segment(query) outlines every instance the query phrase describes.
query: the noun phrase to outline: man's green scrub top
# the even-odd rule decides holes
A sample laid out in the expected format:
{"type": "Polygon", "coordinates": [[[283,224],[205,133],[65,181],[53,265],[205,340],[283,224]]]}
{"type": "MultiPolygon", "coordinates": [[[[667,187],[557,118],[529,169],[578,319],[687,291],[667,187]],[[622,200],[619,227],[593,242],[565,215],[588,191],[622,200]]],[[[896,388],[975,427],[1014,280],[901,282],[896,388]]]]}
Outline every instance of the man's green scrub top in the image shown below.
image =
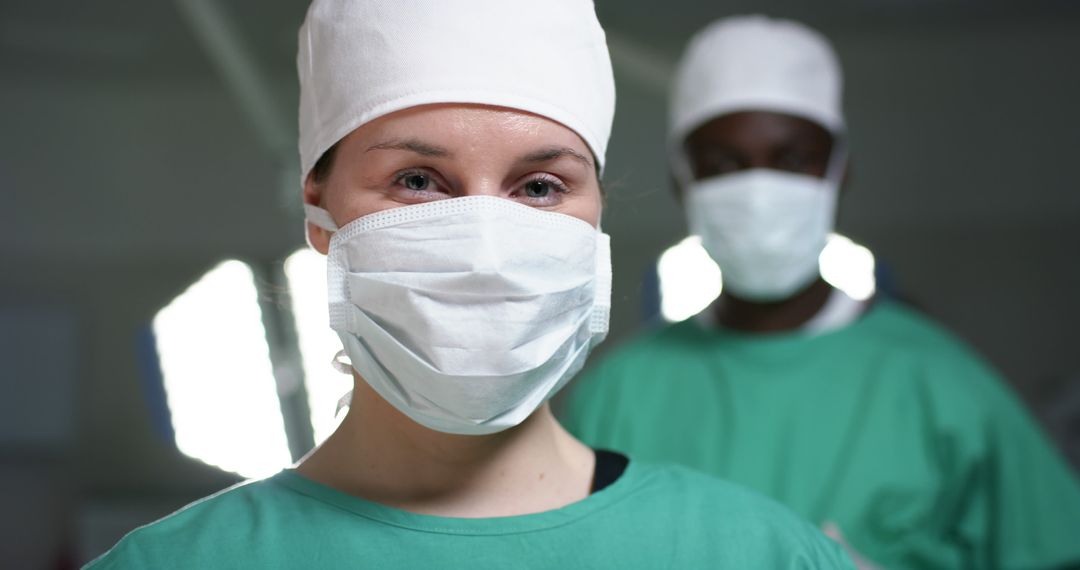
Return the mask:
{"type": "Polygon", "coordinates": [[[238,486],[185,508],[160,521],[133,531],[110,551],[87,567],[93,569],[354,569],[617,569],[855,569],[841,548],[810,525],[770,499],[682,467],[655,467],[631,461],[623,475],[608,487],[564,508],[536,514],[498,518],[462,519],[413,514],[347,495],[287,470],[269,479],[238,486]]]}
{"type": "Polygon", "coordinates": [[[1035,569],[1080,563],[1080,484],[998,376],[965,346],[926,319],[897,304],[879,300],[854,324],[815,336],[797,333],[750,335],[704,326],[693,318],[646,335],[620,348],[577,380],[564,411],[567,427],[587,444],[622,451],[644,461],[673,461],[740,483],[778,499],[819,526],[838,528],[846,542],[865,558],[889,568],[976,568],[1035,569]]]}

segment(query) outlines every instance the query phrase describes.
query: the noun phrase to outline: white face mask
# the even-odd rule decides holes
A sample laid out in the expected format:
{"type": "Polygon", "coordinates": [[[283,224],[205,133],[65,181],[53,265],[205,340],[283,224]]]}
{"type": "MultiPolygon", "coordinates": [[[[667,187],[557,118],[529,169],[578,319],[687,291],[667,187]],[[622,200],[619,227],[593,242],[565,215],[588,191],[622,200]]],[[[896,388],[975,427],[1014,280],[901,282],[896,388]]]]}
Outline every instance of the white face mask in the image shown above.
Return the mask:
{"type": "MultiPolygon", "coordinates": [[[[397,208],[364,216],[342,227],[331,239],[328,262],[330,321],[354,367],[377,393],[416,422],[440,432],[475,435],[493,433],[519,424],[560,389],[582,367],[589,351],[607,335],[610,302],[611,267],[608,236],[578,218],[536,209],[499,197],[471,196],[397,208]]],[[[327,212],[308,206],[308,220],[333,232],[334,228],[327,212]]]]}
{"type": "Polygon", "coordinates": [[[818,258],[834,225],[838,184],[829,179],[768,169],[753,169],[696,181],[688,185],[685,194],[685,205],[691,232],[700,236],[704,247],[721,268],[723,286],[739,297],[755,301],[775,301],[788,298],[807,286],[819,275],[818,258]]]}

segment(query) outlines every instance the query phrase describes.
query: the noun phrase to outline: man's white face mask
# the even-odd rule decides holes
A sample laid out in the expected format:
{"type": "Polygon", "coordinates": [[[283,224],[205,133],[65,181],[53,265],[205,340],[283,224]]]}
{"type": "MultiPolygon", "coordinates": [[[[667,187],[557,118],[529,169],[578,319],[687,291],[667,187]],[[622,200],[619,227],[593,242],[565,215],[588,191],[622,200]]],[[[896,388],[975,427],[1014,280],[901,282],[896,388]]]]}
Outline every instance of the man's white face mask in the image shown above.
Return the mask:
{"type": "Polygon", "coordinates": [[[838,188],[834,175],[825,180],[814,176],[767,169],[752,169],[695,181],[686,186],[684,202],[691,232],[700,236],[705,249],[721,268],[723,287],[738,297],[754,301],[769,302],[789,298],[807,286],[819,275],[818,258],[834,225],[838,188]]]}
{"type": "MultiPolygon", "coordinates": [[[[469,435],[494,433],[521,423],[581,369],[590,350],[607,335],[610,304],[611,267],[608,236],[584,221],[571,216],[539,210],[498,197],[470,196],[396,208],[359,218],[336,231],[331,240],[327,262],[331,327],[339,334],[353,367],[377,393],[416,422],[440,432],[469,435]]],[[[308,220],[335,231],[325,211],[308,206],[308,220]]]]}

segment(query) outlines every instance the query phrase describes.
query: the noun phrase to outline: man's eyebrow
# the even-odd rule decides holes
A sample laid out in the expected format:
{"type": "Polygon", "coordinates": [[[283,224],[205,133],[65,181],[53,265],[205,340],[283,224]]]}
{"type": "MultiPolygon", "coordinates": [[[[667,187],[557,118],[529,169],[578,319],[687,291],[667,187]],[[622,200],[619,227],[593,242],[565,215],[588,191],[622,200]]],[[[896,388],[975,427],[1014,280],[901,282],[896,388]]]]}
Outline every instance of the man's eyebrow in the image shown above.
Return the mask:
{"type": "Polygon", "coordinates": [[[451,157],[450,151],[444,148],[421,141],[417,139],[407,139],[403,140],[392,140],[376,144],[368,148],[365,152],[376,150],[400,150],[413,152],[428,157],[436,157],[440,158],[451,157]]]}
{"type": "Polygon", "coordinates": [[[566,156],[572,157],[580,162],[589,169],[594,169],[592,160],[588,157],[568,147],[549,147],[532,152],[523,156],[519,161],[536,163],[551,161],[566,156]]]}

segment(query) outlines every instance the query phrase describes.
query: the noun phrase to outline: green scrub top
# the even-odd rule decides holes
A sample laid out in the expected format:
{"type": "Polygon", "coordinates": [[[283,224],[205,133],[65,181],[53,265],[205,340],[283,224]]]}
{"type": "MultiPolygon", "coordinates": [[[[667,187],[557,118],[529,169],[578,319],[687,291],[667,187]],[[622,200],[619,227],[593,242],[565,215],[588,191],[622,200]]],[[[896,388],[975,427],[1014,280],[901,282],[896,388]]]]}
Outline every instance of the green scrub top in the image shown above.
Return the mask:
{"type": "Polygon", "coordinates": [[[835,526],[858,555],[887,568],[954,569],[960,568],[1047,569],[1080,562],[1080,487],[1075,476],[997,376],[968,349],[935,324],[896,303],[879,301],[853,325],[815,336],[802,333],[751,335],[705,327],[692,319],[646,334],[603,360],[579,379],[563,411],[567,427],[587,444],[624,451],[644,461],[673,461],[749,486],[784,503],[820,527],[835,526]]]}
{"type": "Polygon", "coordinates": [[[623,475],[604,490],[563,508],[531,515],[480,519],[459,519],[415,514],[369,502],[312,481],[288,470],[269,479],[238,486],[193,504],[160,521],[133,531],[102,557],[88,564],[91,569],[160,568],[315,568],[322,569],[401,568],[491,569],[522,568],[594,569],[598,568],[823,569],[854,569],[838,545],[770,499],[682,467],[654,467],[631,461],[623,475]]]}

